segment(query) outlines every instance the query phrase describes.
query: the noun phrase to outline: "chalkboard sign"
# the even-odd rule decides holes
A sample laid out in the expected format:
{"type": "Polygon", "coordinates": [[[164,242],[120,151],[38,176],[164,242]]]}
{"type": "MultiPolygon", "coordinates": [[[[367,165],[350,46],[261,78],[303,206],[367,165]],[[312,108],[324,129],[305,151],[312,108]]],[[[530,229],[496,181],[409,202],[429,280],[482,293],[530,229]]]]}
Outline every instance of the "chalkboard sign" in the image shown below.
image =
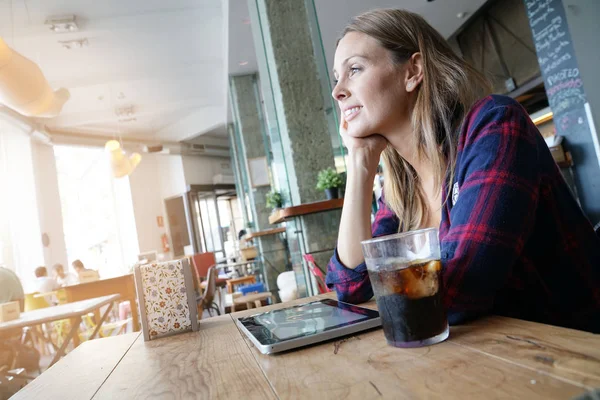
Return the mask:
{"type": "Polygon", "coordinates": [[[598,178],[600,171],[594,145],[593,120],[585,108],[587,101],[575,54],[564,6],[562,0],[524,0],[541,71],[550,106],[554,114],[554,123],[557,134],[565,137],[568,151],[570,151],[575,167],[574,181],[583,209],[591,221],[600,221],[600,186],[598,178]]]}
{"type": "Polygon", "coordinates": [[[527,12],[542,74],[550,106],[555,114],[561,114],[578,108],[582,108],[586,101],[585,94],[567,24],[567,20],[562,0],[525,0],[527,12]]]}

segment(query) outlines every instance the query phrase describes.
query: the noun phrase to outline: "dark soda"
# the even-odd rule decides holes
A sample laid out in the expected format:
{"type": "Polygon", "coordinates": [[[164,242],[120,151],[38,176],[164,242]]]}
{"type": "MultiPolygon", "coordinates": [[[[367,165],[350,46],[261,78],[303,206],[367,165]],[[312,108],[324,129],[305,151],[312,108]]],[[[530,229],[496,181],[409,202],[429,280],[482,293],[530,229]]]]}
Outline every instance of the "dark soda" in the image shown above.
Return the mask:
{"type": "MultiPolygon", "coordinates": [[[[374,291],[377,297],[377,303],[383,326],[385,336],[389,344],[398,347],[409,347],[430,344],[426,341],[445,332],[448,327],[446,314],[443,304],[443,295],[441,273],[441,261],[435,260],[414,264],[408,267],[391,263],[378,271],[369,270],[369,274],[374,291]]],[[[441,338],[433,342],[441,341],[446,338],[441,338]]]]}

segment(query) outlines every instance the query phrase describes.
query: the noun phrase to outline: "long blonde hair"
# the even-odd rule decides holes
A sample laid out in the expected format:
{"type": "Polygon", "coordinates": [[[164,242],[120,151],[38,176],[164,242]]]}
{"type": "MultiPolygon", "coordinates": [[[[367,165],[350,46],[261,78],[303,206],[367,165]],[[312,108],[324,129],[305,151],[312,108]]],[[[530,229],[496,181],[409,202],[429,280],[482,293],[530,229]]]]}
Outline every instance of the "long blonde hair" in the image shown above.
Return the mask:
{"type": "MultiPolygon", "coordinates": [[[[445,39],[419,15],[407,11],[395,9],[379,9],[364,13],[354,18],[344,30],[342,37],[349,32],[360,32],[378,40],[381,45],[391,52],[393,61],[398,64],[403,64],[416,52],[421,53],[424,68],[423,79],[418,89],[411,122],[415,135],[419,157],[424,157],[432,163],[435,171],[434,186],[437,191],[441,190],[443,184],[451,184],[455,170],[458,133],[464,117],[476,100],[490,92],[490,86],[486,78],[454,53],[445,39]]],[[[388,205],[400,220],[399,231],[408,231],[420,228],[426,217],[428,208],[425,194],[415,169],[389,144],[383,153],[385,180],[385,198],[388,205]]]]}

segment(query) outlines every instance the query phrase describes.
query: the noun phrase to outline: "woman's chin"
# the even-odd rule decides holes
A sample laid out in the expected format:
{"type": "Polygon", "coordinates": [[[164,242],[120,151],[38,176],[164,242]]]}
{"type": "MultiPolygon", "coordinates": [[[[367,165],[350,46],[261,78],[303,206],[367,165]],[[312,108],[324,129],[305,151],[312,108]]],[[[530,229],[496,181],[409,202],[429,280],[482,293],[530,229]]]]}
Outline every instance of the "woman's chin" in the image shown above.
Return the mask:
{"type": "Polygon", "coordinates": [[[352,127],[349,127],[351,128],[347,130],[347,135],[354,138],[364,138],[369,136],[373,133],[371,133],[365,130],[359,128],[357,129],[352,129],[352,127]]]}

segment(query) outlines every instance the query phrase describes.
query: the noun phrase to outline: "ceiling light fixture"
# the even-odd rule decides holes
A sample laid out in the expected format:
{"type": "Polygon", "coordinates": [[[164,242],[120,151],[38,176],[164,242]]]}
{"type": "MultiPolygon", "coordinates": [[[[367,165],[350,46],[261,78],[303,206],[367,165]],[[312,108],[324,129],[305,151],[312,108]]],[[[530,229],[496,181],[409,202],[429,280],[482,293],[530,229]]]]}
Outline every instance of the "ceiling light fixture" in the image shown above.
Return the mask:
{"type": "Polygon", "coordinates": [[[0,37],[0,104],[3,104],[25,116],[51,118],[57,116],[70,96],[69,91],[63,88],[53,91],[43,74],[38,65],[12,49],[0,37]]]}
{"type": "Polygon", "coordinates": [[[80,48],[87,47],[89,46],[89,42],[87,38],[83,38],[83,39],[72,40],[66,41],[59,41],[63,48],[69,50],[73,48],[80,48]]]}
{"type": "Polygon", "coordinates": [[[51,31],[57,33],[65,33],[74,32],[79,30],[79,28],[76,21],[76,17],[73,15],[65,15],[63,16],[58,16],[48,17],[45,22],[45,25],[48,25],[51,31]]]}
{"type": "Polygon", "coordinates": [[[138,153],[133,153],[128,157],[126,157],[126,153],[121,147],[120,141],[115,140],[108,140],[105,145],[105,149],[110,155],[110,163],[114,178],[120,178],[131,174],[140,162],[142,156],[138,153]]]}
{"type": "Polygon", "coordinates": [[[247,61],[242,61],[244,62],[240,62],[239,65],[242,66],[248,65],[249,62],[247,61]]]}
{"type": "Polygon", "coordinates": [[[456,13],[458,14],[456,15],[458,19],[462,19],[469,13],[465,12],[458,12],[460,13],[456,13]]]}
{"type": "Polygon", "coordinates": [[[128,105],[130,106],[127,106],[115,108],[115,114],[118,118],[119,121],[124,122],[134,121],[137,119],[134,117],[135,113],[134,106],[132,105],[128,105]]]}

